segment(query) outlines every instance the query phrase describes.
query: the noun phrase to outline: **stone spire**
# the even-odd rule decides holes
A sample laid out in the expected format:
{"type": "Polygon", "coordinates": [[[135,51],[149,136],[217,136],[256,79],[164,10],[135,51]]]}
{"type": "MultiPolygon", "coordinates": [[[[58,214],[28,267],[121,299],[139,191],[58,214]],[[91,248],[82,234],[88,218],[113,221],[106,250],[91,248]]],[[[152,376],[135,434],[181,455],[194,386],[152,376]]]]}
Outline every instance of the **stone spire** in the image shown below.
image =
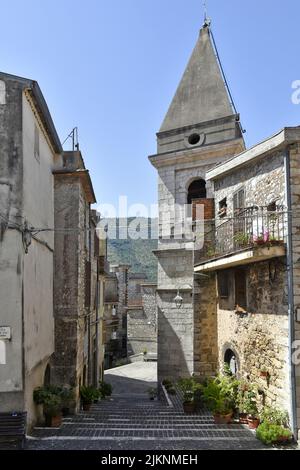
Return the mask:
{"type": "Polygon", "coordinates": [[[200,32],[200,36],[195,47],[187,67],[159,132],[163,132],[177,129],[188,126],[192,126],[209,121],[234,115],[235,113],[231,104],[223,78],[219,63],[214,50],[211,37],[209,25],[210,21],[205,21],[204,25],[200,32]]]}

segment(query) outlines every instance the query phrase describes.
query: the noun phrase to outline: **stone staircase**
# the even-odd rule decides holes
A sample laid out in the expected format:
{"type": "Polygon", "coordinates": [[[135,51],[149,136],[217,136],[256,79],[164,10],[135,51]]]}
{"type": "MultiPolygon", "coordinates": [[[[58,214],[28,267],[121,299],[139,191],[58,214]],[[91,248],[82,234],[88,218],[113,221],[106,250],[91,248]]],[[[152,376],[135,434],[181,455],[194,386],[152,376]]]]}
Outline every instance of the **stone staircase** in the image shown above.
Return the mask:
{"type": "Polygon", "coordinates": [[[110,400],[106,400],[93,405],[90,412],[80,412],[76,415],[63,420],[63,425],[58,429],[35,428],[33,435],[36,438],[58,440],[130,440],[169,441],[173,440],[232,441],[247,441],[256,442],[252,432],[238,424],[228,425],[215,425],[210,413],[203,411],[190,415],[184,414],[175,397],[173,407],[167,406],[164,402],[156,401],[150,401],[147,395],[139,394],[135,395],[131,393],[127,395],[123,393],[122,395],[116,395],[110,400]]]}

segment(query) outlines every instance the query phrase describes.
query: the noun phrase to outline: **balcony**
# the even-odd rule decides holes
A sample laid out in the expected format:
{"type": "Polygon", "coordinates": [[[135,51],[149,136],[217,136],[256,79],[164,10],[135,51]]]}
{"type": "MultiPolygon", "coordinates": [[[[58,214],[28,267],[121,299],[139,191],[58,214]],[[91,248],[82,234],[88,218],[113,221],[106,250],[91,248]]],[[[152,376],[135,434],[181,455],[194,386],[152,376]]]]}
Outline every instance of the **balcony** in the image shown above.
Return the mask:
{"type": "Polygon", "coordinates": [[[206,236],[204,247],[197,255],[197,262],[195,268],[195,272],[213,271],[262,261],[278,257],[285,256],[286,250],[285,246],[286,242],[288,215],[284,209],[278,207],[272,211],[265,207],[258,207],[256,206],[238,210],[233,218],[217,219],[212,225],[210,231],[206,230],[206,236]]]}

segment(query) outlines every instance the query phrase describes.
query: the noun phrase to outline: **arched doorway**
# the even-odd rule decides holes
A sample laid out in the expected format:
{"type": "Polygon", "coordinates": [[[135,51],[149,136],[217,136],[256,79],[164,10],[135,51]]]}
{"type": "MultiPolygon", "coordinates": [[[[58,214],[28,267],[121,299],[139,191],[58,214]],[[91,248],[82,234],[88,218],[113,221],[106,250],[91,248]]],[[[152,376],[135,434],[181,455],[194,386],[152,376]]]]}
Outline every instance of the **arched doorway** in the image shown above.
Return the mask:
{"type": "Polygon", "coordinates": [[[227,349],[224,356],[224,361],[229,367],[229,368],[233,375],[237,375],[238,371],[238,364],[237,360],[236,355],[231,349],[227,349]]]}
{"type": "Polygon", "coordinates": [[[48,364],[45,370],[44,377],[44,385],[45,387],[49,387],[51,382],[51,372],[50,365],[48,364]]]}
{"type": "Polygon", "coordinates": [[[202,179],[197,179],[192,182],[188,188],[187,201],[188,204],[192,204],[193,201],[199,199],[206,199],[207,195],[206,186],[206,181],[202,179]]]}

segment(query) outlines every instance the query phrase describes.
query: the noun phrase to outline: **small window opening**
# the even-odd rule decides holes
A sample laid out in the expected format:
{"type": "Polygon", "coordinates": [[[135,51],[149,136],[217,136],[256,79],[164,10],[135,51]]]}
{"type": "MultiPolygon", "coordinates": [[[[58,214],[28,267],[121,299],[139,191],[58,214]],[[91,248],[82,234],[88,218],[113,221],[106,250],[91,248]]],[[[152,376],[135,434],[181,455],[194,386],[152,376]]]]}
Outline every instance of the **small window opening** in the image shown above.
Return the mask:
{"type": "Polygon", "coordinates": [[[227,198],[224,198],[223,200],[219,202],[219,208],[218,215],[221,217],[225,217],[227,214],[227,198]]]}
{"type": "Polygon", "coordinates": [[[189,136],[188,141],[190,145],[197,145],[200,141],[200,135],[196,133],[194,133],[189,136]]]}

